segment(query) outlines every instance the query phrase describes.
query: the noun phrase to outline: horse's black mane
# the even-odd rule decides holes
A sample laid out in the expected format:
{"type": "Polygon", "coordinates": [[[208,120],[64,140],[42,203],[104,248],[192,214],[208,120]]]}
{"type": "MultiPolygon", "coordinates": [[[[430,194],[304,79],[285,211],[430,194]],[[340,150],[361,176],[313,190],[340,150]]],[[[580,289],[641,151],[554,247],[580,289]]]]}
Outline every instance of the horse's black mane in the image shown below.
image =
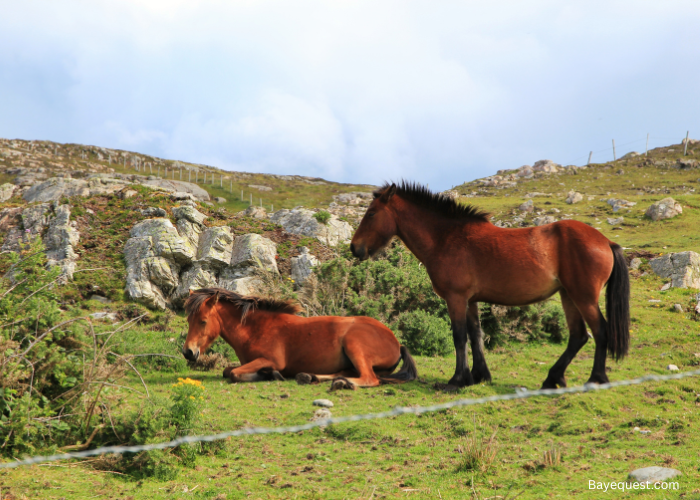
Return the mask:
{"type": "MultiPolygon", "coordinates": [[[[402,180],[399,184],[396,184],[396,192],[401,198],[414,204],[436,212],[447,217],[462,220],[483,221],[488,222],[490,214],[472,205],[463,205],[458,203],[453,199],[440,193],[434,193],[424,186],[415,182],[402,180]]],[[[385,191],[391,187],[391,183],[386,183],[373,193],[375,198],[380,197],[385,191]]]]}
{"type": "Polygon", "coordinates": [[[203,303],[218,292],[219,300],[228,302],[242,309],[242,314],[241,321],[243,322],[248,314],[253,312],[257,309],[266,311],[295,314],[301,311],[301,307],[296,303],[290,300],[285,301],[272,299],[249,296],[244,296],[228,290],[219,288],[203,288],[195,291],[188,297],[184,305],[187,316],[198,312],[203,303]]]}

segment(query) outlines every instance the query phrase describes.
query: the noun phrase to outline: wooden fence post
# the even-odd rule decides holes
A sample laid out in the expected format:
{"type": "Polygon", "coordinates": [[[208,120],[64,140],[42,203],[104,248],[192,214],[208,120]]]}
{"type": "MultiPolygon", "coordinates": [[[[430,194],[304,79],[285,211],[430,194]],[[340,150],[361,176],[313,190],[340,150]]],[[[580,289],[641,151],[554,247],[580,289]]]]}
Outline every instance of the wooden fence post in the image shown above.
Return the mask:
{"type": "Polygon", "coordinates": [[[613,147],[613,151],[614,161],[616,161],[616,157],[615,142],[613,138],[612,143],[613,147]]]}

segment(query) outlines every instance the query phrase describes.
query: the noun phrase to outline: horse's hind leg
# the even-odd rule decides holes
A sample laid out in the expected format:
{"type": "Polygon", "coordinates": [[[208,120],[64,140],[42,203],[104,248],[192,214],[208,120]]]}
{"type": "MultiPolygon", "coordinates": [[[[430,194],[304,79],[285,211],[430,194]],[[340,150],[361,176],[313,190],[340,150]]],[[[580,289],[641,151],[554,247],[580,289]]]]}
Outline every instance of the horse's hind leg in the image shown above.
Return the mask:
{"type": "Polygon", "coordinates": [[[569,341],[566,349],[557,362],[552,366],[547,377],[542,385],[542,389],[553,389],[558,387],[566,387],[566,383],[565,372],[568,366],[581,348],[586,344],[588,337],[583,317],[572,300],[571,300],[566,291],[562,289],[560,293],[569,331],[569,341]]]}
{"type": "Polygon", "coordinates": [[[469,336],[473,359],[473,363],[471,372],[474,383],[487,382],[491,382],[491,375],[486,362],[484,352],[483,332],[480,325],[478,309],[478,302],[473,302],[469,304],[467,315],[467,331],[469,336]]]}
{"type": "Polygon", "coordinates": [[[284,379],[271,361],[264,358],[257,358],[249,363],[232,369],[226,368],[223,374],[224,378],[228,378],[232,382],[250,382],[276,380],[284,380],[284,379]]]}

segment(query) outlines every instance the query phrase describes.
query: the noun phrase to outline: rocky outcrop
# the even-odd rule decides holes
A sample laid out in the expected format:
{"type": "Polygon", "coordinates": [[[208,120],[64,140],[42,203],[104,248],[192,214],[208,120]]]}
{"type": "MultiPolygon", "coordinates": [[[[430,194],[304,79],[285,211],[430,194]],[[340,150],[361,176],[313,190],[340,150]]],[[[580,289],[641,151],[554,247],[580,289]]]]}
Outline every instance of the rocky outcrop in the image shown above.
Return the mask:
{"type": "Polygon", "coordinates": [[[623,208],[631,208],[635,206],[637,202],[631,202],[627,200],[621,199],[612,198],[607,200],[608,204],[613,207],[613,213],[617,213],[619,211],[623,208]]]}
{"type": "Polygon", "coordinates": [[[324,224],[316,220],[313,211],[301,208],[296,208],[292,210],[284,209],[280,210],[271,216],[270,221],[282,226],[289,233],[312,237],[329,246],[336,246],[340,243],[349,243],[353,233],[352,228],[347,222],[339,220],[337,217],[332,215],[330,219],[324,224]]]}
{"type": "Polygon", "coordinates": [[[551,160],[540,160],[535,162],[532,168],[533,172],[556,173],[562,166],[556,163],[551,160]]]}
{"type": "Polygon", "coordinates": [[[263,219],[268,217],[266,209],[259,206],[251,205],[247,208],[241,213],[245,216],[250,217],[257,219],[263,219]]]}
{"type": "Polygon", "coordinates": [[[70,220],[70,205],[64,205],[44,203],[24,208],[4,209],[0,215],[4,229],[8,230],[2,247],[3,252],[19,252],[21,245],[29,243],[33,238],[41,237],[44,244],[48,267],[59,266],[61,270],[60,276],[64,281],[72,279],[78,257],[73,249],[79,240],[79,233],[76,228],[76,222],[70,220]]]}
{"type": "Polygon", "coordinates": [[[149,176],[149,177],[142,181],[141,184],[153,188],[173,193],[186,193],[192,196],[194,199],[202,201],[209,201],[210,197],[206,190],[205,190],[194,183],[184,181],[164,179],[162,178],[149,176]]]}
{"type": "Polygon", "coordinates": [[[682,206],[672,198],[666,198],[649,206],[646,211],[645,215],[649,217],[654,221],[657,221],[672,218],[682,213],[682,206]]]}
{"type": "Polygon", "coordinates": [[[127,267],[127,282],[126,291],[129,297],[152,308],[159,309],[181,306],[191,290],[208,287],[222,287],[245,295],[258,294],[263,283],[258,274],[259,269],[278,273],[276,261],[276,244],[258,234],[249,234],[234,238],[229,226],[204,227],[205,216],[187,204],[171,209],[176,221],[175,226],[169,219],[159,218],[144,220],[133,227],[124,250],[127,267]]]}
{"type": "Polygon", "coordinates": [[[319,264],[319,260],[313,255],[309,251],[308,247],[302,247],[300,255],[291,259],[291,277],[297,287],[302,286],[304,283],[312,273],[314,268],[319,264]]]}
{"type": "Polygon", "coordinates": [[[557,221],[556,217],[551,216],[547,215],[546,216],[538,217],[533,220],[533,221],[536,226],[540,226],[553,223],[557,221]]]}
{"type": "Polygon", "coordinates": [[[697,252],[687,251],[686,252],[670,253],[648,261],[654,273],[663,278],[671,279],[670,287],[681,288],[693,288],[700,289],[700,256],[697,252]]]}
{"type": "MultiPolygon", "coordinates": [[[[333,196],[333,200],[337,203],[342,204],[357,205],[370,202],[373,198],[373,194],[368,192],[352,192],[350,193],[343,193],[333,196]]],[[[448,192],[443,192],[444,194],[448,192]]]]}

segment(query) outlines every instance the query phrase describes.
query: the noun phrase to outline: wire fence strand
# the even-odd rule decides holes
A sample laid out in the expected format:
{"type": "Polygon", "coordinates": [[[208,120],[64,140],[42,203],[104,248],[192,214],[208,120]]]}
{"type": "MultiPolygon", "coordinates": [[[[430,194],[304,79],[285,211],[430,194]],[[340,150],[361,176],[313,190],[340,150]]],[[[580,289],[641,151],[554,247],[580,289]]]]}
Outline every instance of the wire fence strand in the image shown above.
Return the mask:
{"type": "Polygon", "coordinates": [[[458,407],[477,405],[500,401],[518,400],[541,396],[555,396],[578,393],[584,393],[642,384],[646,382],[675,380],[700,375],[700,369],[691,371],[664,375],[648,375],[632,379],[602,384],[589,384],[567,388],[553,389],[524,390],[509,394],[455,400],[430,406],[396,407],[389,411],[324,419],[299,425],[273,428],[263,427],[246,428],[209,435],[185,436],[167,442],[130,446],[109,446],[79,452],[58,454],[47,456],[38,456],[6,463],[0,463],[0,469],[4,469],[68,459],[76,459],[105,454],[137,453],[147,451],[171,448],[184,444],[215,441],[235,437],[260,434],[272,434],[293,433],[343,423],[387,418],[408,414],[418,415],[458,407]]]}

